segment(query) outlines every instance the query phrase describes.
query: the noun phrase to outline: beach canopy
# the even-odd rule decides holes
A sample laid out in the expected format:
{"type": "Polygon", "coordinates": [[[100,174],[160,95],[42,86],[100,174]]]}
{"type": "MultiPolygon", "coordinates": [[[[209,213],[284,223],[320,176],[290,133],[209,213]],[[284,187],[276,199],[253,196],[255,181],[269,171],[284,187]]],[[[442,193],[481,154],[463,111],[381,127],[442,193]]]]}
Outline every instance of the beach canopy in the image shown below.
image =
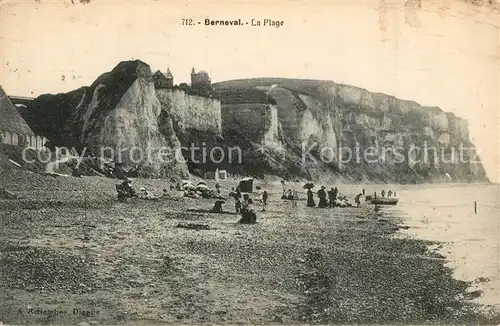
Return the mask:
{"type": "Polygon", "coordinates": [[[314,188],[314,184],[312,183],[307,183],[302,187],[305,189],[310,189],[314,188]]]}
{"type": "Polygon", "coordinates": [[[240,191],[249,193],[253,192],[253,183],[254,179],[252,178],[244,178],[240,180],[239,185],[240,191]]]}

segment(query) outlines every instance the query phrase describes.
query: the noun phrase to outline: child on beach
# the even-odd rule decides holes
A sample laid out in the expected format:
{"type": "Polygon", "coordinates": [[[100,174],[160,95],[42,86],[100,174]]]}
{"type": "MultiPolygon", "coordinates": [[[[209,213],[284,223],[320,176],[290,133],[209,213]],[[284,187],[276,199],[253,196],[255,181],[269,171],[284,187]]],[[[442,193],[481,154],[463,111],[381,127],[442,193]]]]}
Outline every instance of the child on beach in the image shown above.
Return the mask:
{"type": "Polygon", "coordinates": [[[236,198],[235,201],[235,208],[236,214],[239,214],[241,210],[241,202],[240,198],[236,198]]]}
{"type": "Polygon", "coordinates": [[[263,206],[262,211],[264,212],[267,205],[268,195],[267,191],[264,191],[262,195],[262,200],[263,206]]]}
{"type": "Polygon", "coordinates": [[[299,198],[298,197],[298,192],[295,190],[293,190],[293,196],[292,200],[293,206],[297,206],[297,202],[299,198]]]}

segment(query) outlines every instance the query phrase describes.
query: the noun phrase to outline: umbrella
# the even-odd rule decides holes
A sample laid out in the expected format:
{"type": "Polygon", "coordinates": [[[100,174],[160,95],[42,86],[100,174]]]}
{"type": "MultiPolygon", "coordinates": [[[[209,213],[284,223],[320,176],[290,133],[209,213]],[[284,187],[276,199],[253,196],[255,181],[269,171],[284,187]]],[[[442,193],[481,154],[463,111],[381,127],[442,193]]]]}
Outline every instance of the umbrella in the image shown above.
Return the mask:
{"type": "Polygon", "coordinates": [[[201,181],[197,183],[197,186],[204,185],[206,186],[206,183],[203,181],[201,181]]]}
{"type": "Polygon", "coordinates": [[[207,190],[209,189],[207,185],[205,184],[198,184],[196,187],[196,189],[201,190],[207,190]]]}
{"type": "Polygon", "coordinates": [[[310,189],[314,188],[314,184],[312,183],[307,183],[302,187],[305,189],[310,189]]]}
{"type": "Polygon", "coordinates": [[[192,184],[190,183],[185,183],[187,184],[183,184],[182,187],[184,189],[191,190],[195,190],[198,188],[196,187],[192,184]]]}

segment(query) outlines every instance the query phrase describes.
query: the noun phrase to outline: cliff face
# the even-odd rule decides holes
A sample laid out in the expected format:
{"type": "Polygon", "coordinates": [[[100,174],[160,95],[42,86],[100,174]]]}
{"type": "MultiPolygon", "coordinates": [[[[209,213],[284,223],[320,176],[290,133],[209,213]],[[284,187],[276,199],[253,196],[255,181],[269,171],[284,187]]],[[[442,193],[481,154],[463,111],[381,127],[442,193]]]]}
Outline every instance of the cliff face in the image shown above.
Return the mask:
{"type": "MultiPolygon", "coordinates": [[[[226,94],[232,89],[263,90],[275,102],[278,116],[276,123],[282,131],[281,141],[285,146],[286,156],[283,161],[301,161],[295,168],[300,176],[315,177],[330,177],[356,181],[397,182],[406,183],[452,181],[488,181],[481,162],[470,162],[474,148],[469,139],[467,122],[451,113],[447,113],[436,107],[424,107],[413,101],[404,101],[388,95],[372,92],[359,88],[327,81],[271,78],[261,78],[222,82],[214,85],[219,92],[226,94]]],[[[223,121],[228,117],[251,115],[243,96],[239,96],[238,104],[223,104],[223,121]]],[[[253,135],[269,131],[267,124],[261,124],[263,130],[257,131],[248,128],[240,129],[242,133],[256,139],[253,135]]],[[[248,101],[253,102],[253,98],[249,97],[248,101]]],[[[255,114],[260,115],[257,108],[255,114]]]]}
{"type": "Polygon", "coordinates": [[[270,104],[249,103],[247,104],[224,104],[222,108],[222,129],[226,131],[231,130],[236,131],[245,130],[244,134],[253,142],[257,144],[261,144],[269,148],[279,148],[283,146],[281,134],[281,126],[278,119],[278,115],[277,106],[270,104]]]}
{"type": "Polygon", "coordinates": [[[186,176],[188,172],[185,162],[176,158],[176,151],[179,151],[180,143],[175,133],[170,115],[163,110],[156,94],[150,67],[140,60],[121,62],[112,71],[103,74],[89,87],[84,87],[65,94],[43,95],[34,100],[22,113],[42,135],[46,135],[55,146],[75,147],[81,150],[85,147],[86,153],[124,163],[124,169],[139,167],[139,175],[154,177],[177,175],[186,176]]]}
{"type": "Polygon", "coordinates": [[[221,103],[218,99],[192,95],[188,94],[181,89],[156,89],[156,94],[161,104],[163,110],[169,113],[178,134],[186,134],[192,129],[215,134],[221,134],[221,103]]]}
{"type": "Polygon", "coordinates": [[[87,89],[72,118],[71,133],[73,137],[78,137],[81,145],[86,147],[96,155],[109,156],[124,163],[125,167],[139,165],[139,173],[148,176],[186,175],[188,171],[185,163],[175,158],[175,151],[179,150],[180,143],[173,130],[170,118],[166,112],[162,111],[161,105],[156,96],[151,70],[147,64],[137,61],[122,62],[110,72],[102,75],[87,89]]]}
{"type": "MultiPolygon", "coordinates": [[[[413,101],[404,101],[391,96],[329,81],[267,78],[228,81],[213,85],[217,99],[188,94],[182,89],[155,89],[150,67],[141,61],[127,61],[119,64],[111,71],[100,76],[92,85],[66,94],[42,95],[21,112],[33,129],[59,146],[85,147],[100,157],[104,147],[113,149],[114,158],[132,166],[141,161],[140,174],[150,177],[187,175],[188,169],[197,174],[224,168],[233,173],[257,176],[274,175],[289,179],[305,178],[337,181],[394,182],[487,181],[483,166],[468,149],[473,150],[466,121],[436,107],[424,107],[413,101]],[[182,145],[186,163],[179,157],[173,157],[182,145]],[[193,154],[188,148],[192,145],[206,148],[193,154]],[[229,162],[227,154],[239,150],[237,158],[229,162]],[[210,156],[214,147],[219,149],[219,155],[210,156]]],[[[109,156],[109,151],[104,149],[103,156],[109,156]]]]}

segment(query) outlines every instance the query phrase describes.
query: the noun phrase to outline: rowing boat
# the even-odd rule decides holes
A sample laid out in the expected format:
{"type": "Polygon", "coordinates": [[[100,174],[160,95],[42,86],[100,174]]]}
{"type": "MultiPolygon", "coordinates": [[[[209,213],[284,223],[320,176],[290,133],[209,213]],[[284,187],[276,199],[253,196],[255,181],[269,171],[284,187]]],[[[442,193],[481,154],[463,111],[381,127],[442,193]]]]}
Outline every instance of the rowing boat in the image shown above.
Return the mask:
{"type": "Polygon", "coordinates": [[[399,201],[398,198],[382,197],[366,196],[366,197],[365,201],[373,205],[397,205],[398,201],[399,201]]]}

